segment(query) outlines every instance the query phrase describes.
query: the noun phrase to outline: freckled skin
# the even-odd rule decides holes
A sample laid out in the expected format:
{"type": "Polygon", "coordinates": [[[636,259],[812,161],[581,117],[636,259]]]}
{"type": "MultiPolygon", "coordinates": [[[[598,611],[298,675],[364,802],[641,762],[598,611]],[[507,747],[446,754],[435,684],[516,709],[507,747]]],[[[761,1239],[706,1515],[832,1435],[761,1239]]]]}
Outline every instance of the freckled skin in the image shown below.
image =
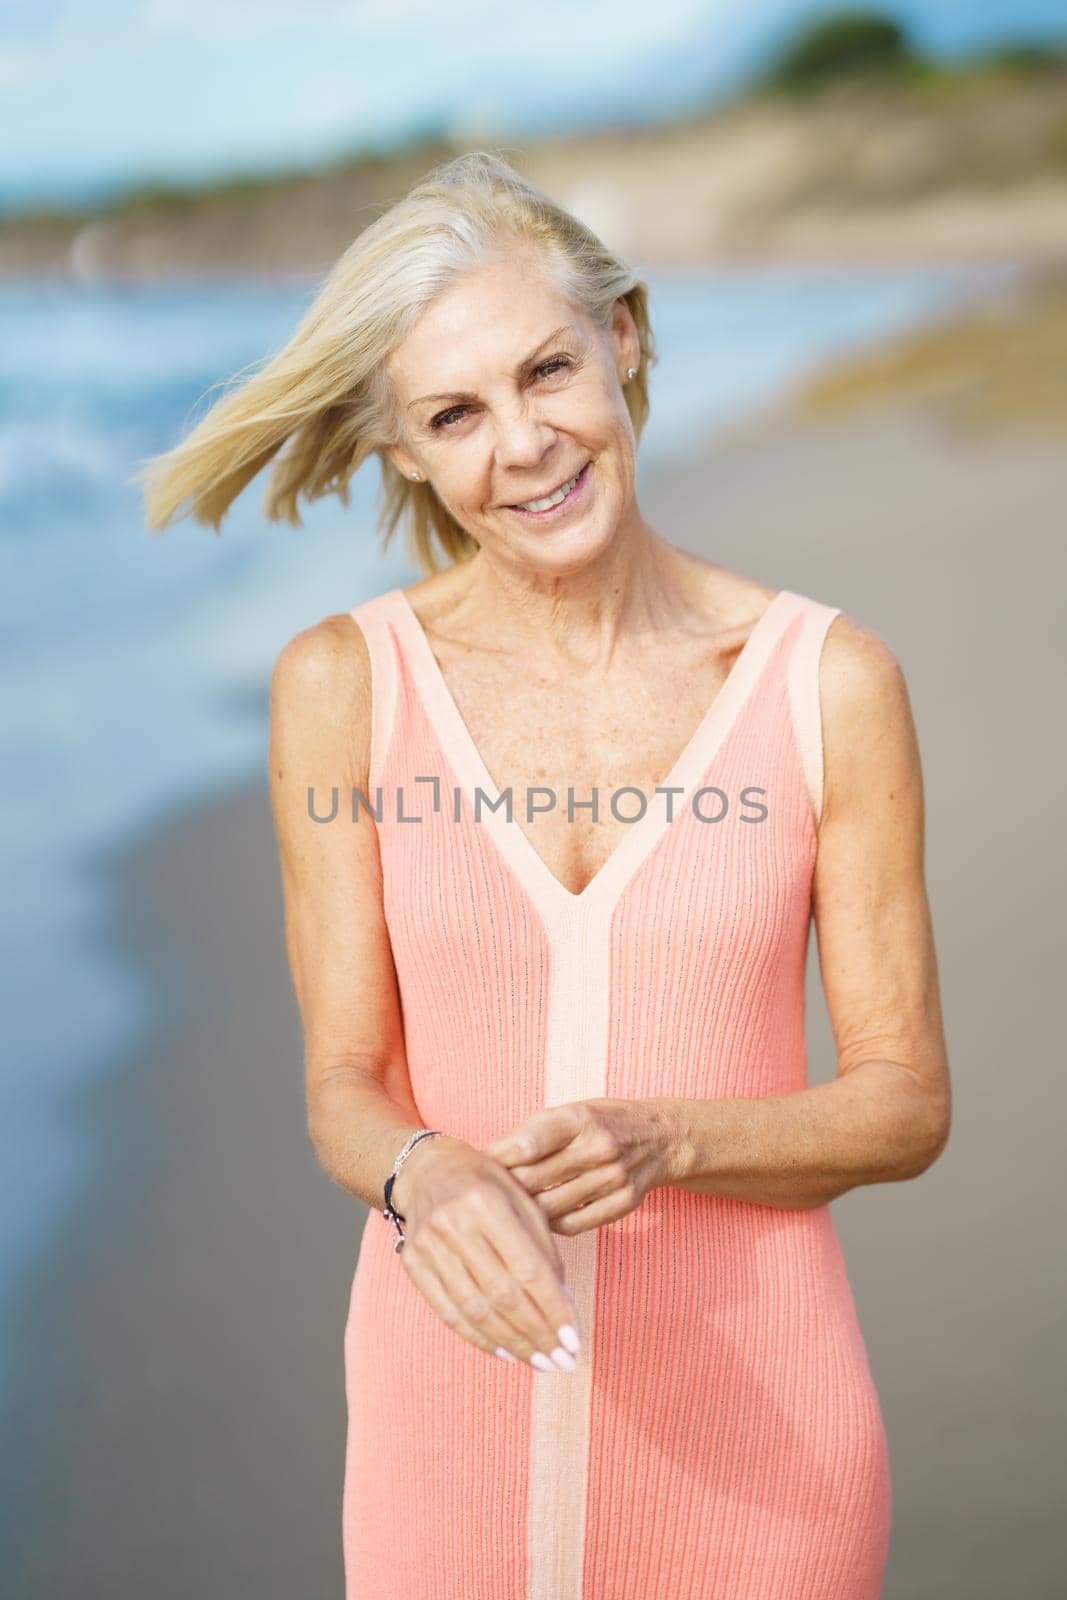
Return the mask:
{"type": "Polygon", "coordinates": [[[540,783],[557,795],[557,806],[520,823],[559,877],[571,882],[590,879],[628,828],[607,806],[613,788],[632,784],[649,798],[722,684],[738,646],[771,594],[671,546],[642,516],[635,493],[637,444],[624,393],[629,371],[643,361],[637,329],[625,300],[616,300],[609,326],[602,327],[567,299],[536,252],[527,247],[470,272],[429,306],[386,363],[405,437],[389,456],[405,476],[415,470],[481,547],[474,561],[419,588],[431,614],[422,617],[455,699],[495,782],[521,796],[540,783]],[[592,464],[576,504],[554,521],[529,520],[507,508],[549,493],[588,461],[592,464]],[[598,815],[565,813],[569,785],[584,802],[599,790],[598,815]],[[476,568],[492,572],[492,583],[475,583],[476,568]],[[629,614],[624,633],[615,614],[623,605],[629,614]]]}
{"type": "Polygon", "coordinates": [[[627,368],[639,366],[641,355],[637,331],[625,301],[616,301],[611,328],[601,328],[563,295],[534,251],[515,252],[469,274],[430,305],[386,365],[404,420],[405,442],[389,454],[405,476],[417,469],[451,513],[476,539],[497,566],[512,568],[525,584],[590,569],[617,539],[650,532],[635,502],[636,441],[622,389],[627,368]],[[568,478],[590,457],[596,465],[586,512],[552,528],[526,523],[503,507],[541,496],[568,478]],[[515,369],[553,329],[569,327],[539,353],[540,362],[565,355],[568,366],[516,374],[515,369]],[[475,400],[435,400],[407,409],[419,396],[469,390],[475,400]]]}

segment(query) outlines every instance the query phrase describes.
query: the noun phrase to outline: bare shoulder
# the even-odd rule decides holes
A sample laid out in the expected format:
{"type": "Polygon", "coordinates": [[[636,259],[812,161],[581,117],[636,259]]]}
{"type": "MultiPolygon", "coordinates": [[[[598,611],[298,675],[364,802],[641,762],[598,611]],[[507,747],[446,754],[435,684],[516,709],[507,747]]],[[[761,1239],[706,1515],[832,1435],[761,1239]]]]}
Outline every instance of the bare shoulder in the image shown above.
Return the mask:
{"type": "Polygon", "coordinates": [[[352,616],[343,612],[325,617],[292,636],[277,655],[272,670],[270,690],[271,743],[309,754],[319,750],[332,752],[347,751],[361,771],[369,753],[371,706],[371,664],[365,636],[352,616]]]}
{"type": "Polygon", "coordinates": [[[887,642],[873,630],[863,626],[843,611],[830,621],[823,644],[820,665],[820,688],[824,712],[831,709],[839,719],[861,720],[873,714],[898,711],[908,704],[908,692],[900,662],[887,642]]]}
{"type": "Polygon", "coordinates": [[[321,694],[328,690],[351,692],[370,682],[370,660],[365,638],[357,623],[347,612],[328,616],[301,630],[286,642],[276,658],[272,672],[272,688],[276,686],[286,693],[321,694]]]}
{"type": "Polygon", "coordinates": [[[887,801],[898,805],[921,790],[919,753],[908,687],[901,664],[890,646],[879,634],[841,611],[830,623],[822,647],[819,674],[824,756],[824,815],[842,808],[848,796],[860,786],[880,790],[887,801]]]}

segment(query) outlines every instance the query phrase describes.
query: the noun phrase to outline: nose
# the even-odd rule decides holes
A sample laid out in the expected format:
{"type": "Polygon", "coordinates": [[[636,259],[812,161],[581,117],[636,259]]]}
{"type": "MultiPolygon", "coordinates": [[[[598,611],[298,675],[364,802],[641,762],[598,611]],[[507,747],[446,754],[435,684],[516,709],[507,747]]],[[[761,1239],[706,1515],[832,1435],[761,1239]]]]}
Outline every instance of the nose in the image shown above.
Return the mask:
{"type": "Polygon", "coordinates": [[[555,444],[557,435],[554,428],[538,415],[535,408],[521,407],[499,417],[496,428],[495,455],[499,469],[528,472],[537,468],[555,444]]]}

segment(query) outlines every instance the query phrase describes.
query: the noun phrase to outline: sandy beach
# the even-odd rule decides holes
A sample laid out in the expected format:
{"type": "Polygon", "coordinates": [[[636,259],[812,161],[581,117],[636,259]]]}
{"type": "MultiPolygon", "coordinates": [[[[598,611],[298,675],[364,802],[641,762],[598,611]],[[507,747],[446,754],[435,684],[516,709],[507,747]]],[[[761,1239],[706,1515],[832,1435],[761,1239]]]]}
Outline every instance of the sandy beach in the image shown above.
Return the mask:
{"type": "MultiPolygon", "coordinates": [[[[822,408],[797,396],[715,442],[683,468],[642,483],[642,507],[664,535],[734,569],[839,606],[892,645],[909,683],[925,766],[929,879],[957,1101],[953,1143],[920,1181],[856,1191],[834,1207],[890,1437],[896,1517],[884,1600],[1001,1600],[1009,1592],[1040,1600],[1059,1592],[1057,1461],[1064,1420],[1054,1336],[1058,1294],[1049,1271],[1063,1102],[1052,1008],[1061,978],[1054,937],[1063,901],[1063,853],[1052,820],[1062,814],[1065,770],[1058,746],[1064,610],[1067,455],[1061,435],[1019,421],[969,429],[951,402],[871,383],[844,406],[822,408]],[[1006,1156],[1029,1176],[1025,1187],[998,1181],[1006,1156]]],[[[99,937],[158,1000],[154,1026],[79,1098],[75,1112],[100,1162],[37,1278],[22,1295],[13,1380],[19,1411],[7,1420],[8,1458],[19,1463],[8,1570],[12,1593],[188,1600],[191,1595],[313,1600],[341,1594],[340,1505],[345,1415],[340,1341],[365,1212],[320,1170],[305,1133],[299,1019],[285,962],[280,884],[266,788],[262,783],[170,817],[100,867],[110,888],[111,918],[99,937]]],[[[832,1076],[832,1043],[821,1001],[812,942],[809,1035],[812,1082],[832,1076]]]]}

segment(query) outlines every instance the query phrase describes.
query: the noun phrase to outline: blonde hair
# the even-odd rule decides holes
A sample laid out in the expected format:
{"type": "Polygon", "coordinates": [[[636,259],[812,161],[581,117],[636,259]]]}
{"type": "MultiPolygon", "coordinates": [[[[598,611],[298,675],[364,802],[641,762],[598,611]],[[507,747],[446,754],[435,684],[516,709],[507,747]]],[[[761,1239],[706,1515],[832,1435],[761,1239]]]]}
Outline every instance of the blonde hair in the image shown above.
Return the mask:
{"type": "Polygon", "coordinates": [[[408,557],[423,574],[437,571],[434,537],[450,564],[467,559],[479,544],[451,515],[428,484],[407,479],[383,449],[401,442],[401,426],[383,364],[428,303],[465,273],[508,244],[532,243],[540,248],[567,297],[607,328],[617,297],[626,300],[638,332],[642,354],[636,377],[623,391],[637,439],[648,416],[648,368],[656,359],[644,282],[587,227],[550,199],[497,154],[476,150],[439,165],[360,233],[335,264],[286,346],[214,406],[179,445],[145,463],[131,481],[145,483],[146,527],[156,532],[186,514],[217,532],[231,502],[289,440],[271,472],[262,510],[267,519],[303,526],[296,502],[335,493],[347,507],[349,480],[372,451],[379,454],[384,484],[378,522],[383,552],[402,518],[406,524],[408,557]]]}

